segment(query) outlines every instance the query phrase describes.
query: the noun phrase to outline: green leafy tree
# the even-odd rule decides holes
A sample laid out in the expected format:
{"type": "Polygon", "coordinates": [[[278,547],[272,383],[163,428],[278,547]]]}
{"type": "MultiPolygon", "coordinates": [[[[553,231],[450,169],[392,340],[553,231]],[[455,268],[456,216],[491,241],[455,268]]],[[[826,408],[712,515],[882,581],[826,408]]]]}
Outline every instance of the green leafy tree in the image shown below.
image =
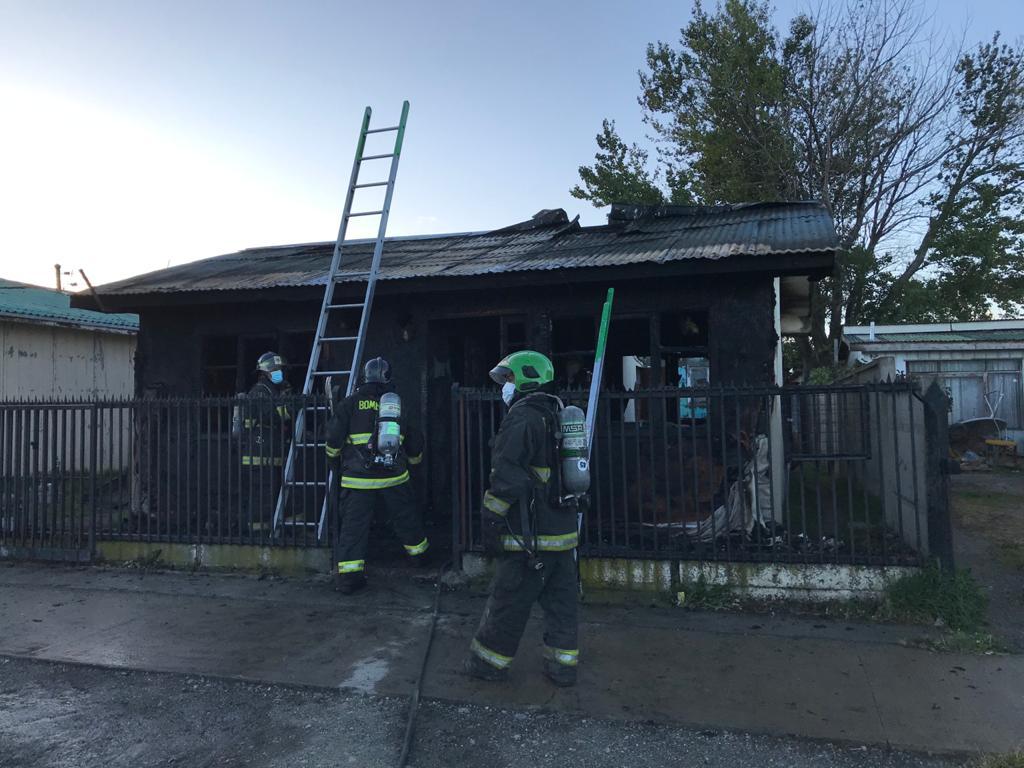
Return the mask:
{"type": "Polygon", "coordinates": [[[795,17],[783,39],[772,26],[770,6],[762,0],[725,0],[710,14],[698,2],[677,46],[659,42],[648,47],[639,101],[657,153],[652,169],[646,149],[624,143],[607,121],[594,165],[580,169],[584,186],[573,193],[600,206],[617,201],[714,203],[787,199],[818,199],[832,215],[841,242],[833,276],[813,286],[811,338],[801,340],[805,370],[826,362],[842,324],[869,320],[968,319],[988,316],[993,308],[1019,311],[1021,253],[1024,86],[1022,49],[991,41],[964,55],[927,37],[927,26],[913,0],[868,0],[795,17]]]}
{"type": "Polygon", "coordinates": [[[602,207],[615,202],[627,202],[655,204],[665,202],[665,197],[647,168],[648,153],[634,144],[627,146],[618,135],[613,122],[604,120],[601,133],[597,137],[598,152],[594,166],[581,166],[579,170],[582,186],[578,185],[571,190],[571,194],[575,197],[592,201],[595,206],[602,207]]]}

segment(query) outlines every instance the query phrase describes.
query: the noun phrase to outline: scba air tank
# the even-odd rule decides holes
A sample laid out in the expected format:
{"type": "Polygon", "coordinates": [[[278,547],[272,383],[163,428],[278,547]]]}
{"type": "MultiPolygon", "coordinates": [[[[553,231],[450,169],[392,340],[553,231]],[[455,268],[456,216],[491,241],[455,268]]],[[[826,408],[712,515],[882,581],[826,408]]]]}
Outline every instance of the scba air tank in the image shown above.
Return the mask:
{"type": "Polygon", "coordinates": [[[399,421],[401,414],[401,400],[399,394],[392,392],[388,392],[380,396],[374,444],[378,462],[389,466],[393,464],[401,448],[401,430],[399,421]]]}
{"type": "Polygon", "coordinates": [[[576,406],[570,405],[563,408],[559,414],[559,423],[561,439],[559,448],[561,468],[562,493],[569,495],[581,495],[587,492],[590,486],[590,477],[586,420],[583,410],[576,406]]]}

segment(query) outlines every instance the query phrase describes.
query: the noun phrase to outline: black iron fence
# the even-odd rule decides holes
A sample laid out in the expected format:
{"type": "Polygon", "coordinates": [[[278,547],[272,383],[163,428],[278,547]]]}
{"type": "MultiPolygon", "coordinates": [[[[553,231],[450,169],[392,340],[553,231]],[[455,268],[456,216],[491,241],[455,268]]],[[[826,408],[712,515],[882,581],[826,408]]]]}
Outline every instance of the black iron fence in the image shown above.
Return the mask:
{"type": "MultiPolygon", "coordinates": [[[[852,386],[673,389],[603,393],[597,414],[591,464],[590,507],[581,524],[581,553],[594,556],[692,559],[697,560],[870,564],[916,564],[927,554],[929,501],[924,448],[924,403],[915,387],[904,382],[852,386]]],[[[480,550],[480,503],[489,473],[490,444],[506,409],[495,390],[453,389],[453,488],[454,545],[457,551],[480,550]]],[[[564,401],[585,405],[586,392],[562,392],[564,401]]]]}
{"type": "MultiPolygon", "coordinates": [[[[912,384],[887,383],[830,387],[670,389],[603,393],[597,413],[590,504],[582,526],[582,552],[598,556],[875,564],[918,563],[947,521],[928,520],[931,510],[945,510],[942,482],[934,482],[935,452],[926,461],[925,421],[945,424],[943,412],[938,421],[912,384]]],[[[329,544],[330,516],[324,517],[326,403],[320,397],[295,397],[272,403],[244,398],[160,399],[96,402],[0,403],[0,554],[88,559],[98,540],[271,545],[309,547],[329,544]],[[277,515],[283,466],[300,410],[307,424],[295,451],[295,486],[277,515]]],[[[456,553],[480,549],[479,510],[489,471],[490,443],[505,411],[496,390],[453,389],[451,456],[432,458],[436,472],[449,463],[452,480],[453,542],[456,553]]],[[[563,392],[563,399],[585,406],[586,392],[563,392]]]]}
{"type": "Polygon", "coordinates": [[[278,401],[243,398],[155,399],[120,401],[0,404],[0,548],[14,553],[87,559],[97,539],[123,539],[153,542],[265,544],[312,547],[327,541],[326,521],[322,516],[327,470],[322,446],[327,417],[326,401],[317,397],[292,397],[278,401]],[[295,479],[303,484],[292,489],[274,525],[285,462],[299,411],[304,412],[305,428],[294,457],[295,479]]]}

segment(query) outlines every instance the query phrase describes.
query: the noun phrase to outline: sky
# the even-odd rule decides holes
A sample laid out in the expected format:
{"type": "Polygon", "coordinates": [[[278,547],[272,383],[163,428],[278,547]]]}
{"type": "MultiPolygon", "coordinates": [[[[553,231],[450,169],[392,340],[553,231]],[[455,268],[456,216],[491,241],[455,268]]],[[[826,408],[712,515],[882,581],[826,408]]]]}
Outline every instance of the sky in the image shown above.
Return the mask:
{"type": "MultiPolygon", "coordinates": [[[[645,133],[636,99],[646,45],[655,40],[676,41],[693,5],[688,1],[600,0],[491,2],[462,0],[358,2],[194,0],[65,0],[0,0],[0,277],[53,287],[55,262],[68,272],[83,268],[94,285],[243,248],[335,239],[364,106],[371,105],[376,126],[393,125],[405,98],[412,102],[390,219],[389,236],[486,230],[525,220],[543,208],[563,208],[586,224],[602,224],[607,213],[569,195],[580,165],[592,162],[602,118],[614,118],[624,138],[642,141],[645,133]]],[[[929,0],[936,28],[957,33],[966,27],[969,43],[988,37],[999,27],[1012,40],[1024,32],[1019,15],[1008,15],[1006,0],[929,0]]],[[[803,0],[777,0],[776,17],[780,25],[809,5],[803,0]]],[[[375,234],[367,221],[352,221],[349,238],[375,234]]]]}

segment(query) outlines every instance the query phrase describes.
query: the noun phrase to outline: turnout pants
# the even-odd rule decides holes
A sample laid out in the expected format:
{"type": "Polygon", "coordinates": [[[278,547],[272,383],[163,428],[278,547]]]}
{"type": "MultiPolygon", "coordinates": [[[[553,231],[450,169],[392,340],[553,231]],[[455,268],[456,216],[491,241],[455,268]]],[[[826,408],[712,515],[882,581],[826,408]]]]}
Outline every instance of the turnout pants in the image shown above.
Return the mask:
{"type": "Polygon", "coordinates": [[[340,492],[340,522],[337,528],[334,552],[338,573],[358,573],[364,570],[370,527],[376,506],[379,502],[384,506],[388,523],[402,543],[407,554],[413,557],[421,556],[427,551],[428,545],[414,492],[409,482],[397,486],[368,490],[342,488],[340,492]]]}
{"type": "Polygon", "coordinates": [[[240,481],[240,494],[242,498],[242,522],[243,530],[248,529],[252,531],[270,531],[276,505],[282,470],[280,466],[243,466],[240,481]]]}
{"type": "Polygon", "coordinates": [[[539,602],[544,612],[544,657],[565,666],[576,666],[578,658],[577,623],[578,604],[576,566],[572,550],[560,552],[539,552],[538,558],[545,566],[538,570],[529,569],[525,554],[508,554],[499,559],[489,598],[470,650],[481,659],[497,669],[505,669],[510,665],[524,631],[534,602],[539,602]]]}

